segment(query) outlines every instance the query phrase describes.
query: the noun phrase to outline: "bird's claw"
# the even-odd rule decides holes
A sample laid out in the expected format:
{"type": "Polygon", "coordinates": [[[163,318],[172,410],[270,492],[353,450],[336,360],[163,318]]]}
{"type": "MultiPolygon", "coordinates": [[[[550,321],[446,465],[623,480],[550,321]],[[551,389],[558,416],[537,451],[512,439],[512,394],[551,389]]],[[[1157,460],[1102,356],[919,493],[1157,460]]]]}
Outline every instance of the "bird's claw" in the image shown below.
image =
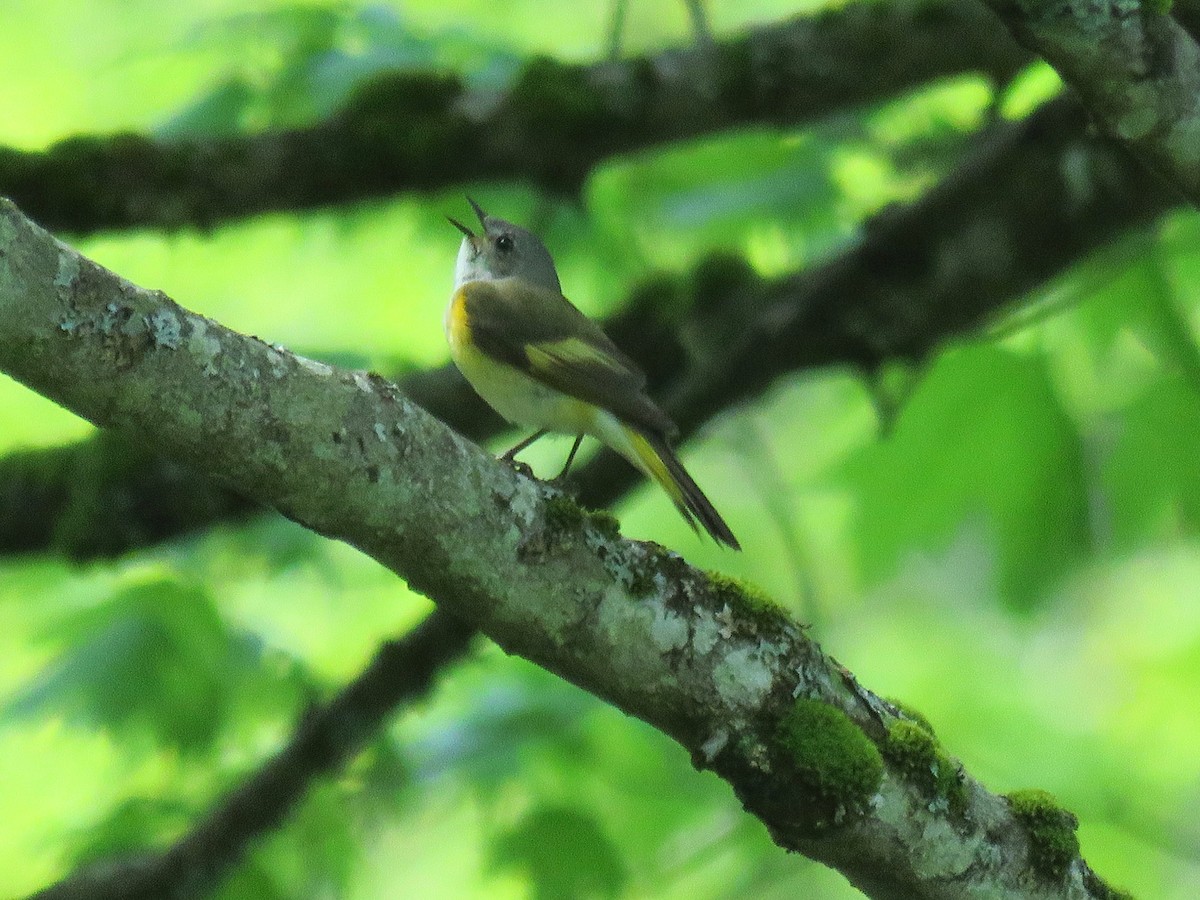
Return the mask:
{"type": "Polygon", "coordinates": [[[502,462],[506,464],[519,474],[536,481],[536,477],[530,465],[508,454],[504,454],[497,458],[502,462]]]}

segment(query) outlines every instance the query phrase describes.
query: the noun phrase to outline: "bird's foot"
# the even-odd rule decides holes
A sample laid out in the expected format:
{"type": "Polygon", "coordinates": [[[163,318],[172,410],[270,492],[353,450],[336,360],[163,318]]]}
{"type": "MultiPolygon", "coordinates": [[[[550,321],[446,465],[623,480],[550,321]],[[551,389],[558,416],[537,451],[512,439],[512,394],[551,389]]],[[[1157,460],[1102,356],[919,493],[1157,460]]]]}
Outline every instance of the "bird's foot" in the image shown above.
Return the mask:
{"type": "Polygon", "coordinates": [[[533,471],[530,465],[508,454],[504,454],[497,458],[510,467],[519,474],[532,480],[537,480],[536,476],[533,471]]]}

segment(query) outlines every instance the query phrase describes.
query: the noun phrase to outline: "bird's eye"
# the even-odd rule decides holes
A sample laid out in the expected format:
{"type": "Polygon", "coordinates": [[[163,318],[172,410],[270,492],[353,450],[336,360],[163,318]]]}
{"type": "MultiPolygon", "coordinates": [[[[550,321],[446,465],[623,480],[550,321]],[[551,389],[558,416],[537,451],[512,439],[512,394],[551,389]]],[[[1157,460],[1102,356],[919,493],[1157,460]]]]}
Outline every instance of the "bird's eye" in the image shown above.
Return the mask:
{"type": "Polygon", "coordinates": [[[511,235],[506,234],[502,234],[496,238],[495,243],[496,248],[504,253],[512,250],[514,246],[514,241],[511,235]]]}

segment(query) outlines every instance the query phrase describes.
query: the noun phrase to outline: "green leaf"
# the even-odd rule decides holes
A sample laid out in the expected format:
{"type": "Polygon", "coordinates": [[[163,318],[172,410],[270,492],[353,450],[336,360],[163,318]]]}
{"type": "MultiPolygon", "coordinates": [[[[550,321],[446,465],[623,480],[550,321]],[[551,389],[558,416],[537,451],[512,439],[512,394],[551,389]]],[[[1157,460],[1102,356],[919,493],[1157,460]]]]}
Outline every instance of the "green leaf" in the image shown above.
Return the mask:
{"type": "Polygon", "coordinates": [[[129,737],[152,733],[159,742],[186,751],[202,751],[210,747],[228,715],[231,681],[239,668],[237,646],[221,620],[209,596],[202,589],[158,574],[119,589],[104,603],[69,613],[48,630],[47,637],[62,644],[63,652],[15,696],[4,712],[5,716],[43,716],[59,713],[129,737]]]}
{"type": "Polygon", "coordinates": [[[1179,375],[1153,384],[1121,413],[1121,426],[1102,470],[1108,526],[1117,549],[1132,550],[1152,540],[1168,540],[1196,533],[1200,526],[1200,445],[1200,405],[1193,385],[1185,376],[1179,375]]]}
{"type": "Polygon", "coordinates": [[[426,715],[419,724],[422,732],[406,742],[415,781],[434,781],[456,774],[467,779],[486,797],[494,795],[501,785],[523,777],[529,761],[513,751],[518,747],[546,747],[574,760],[586,759],[589,752],[583,734],[586,715],[598,702],[593,697],[530,666],[471,666],[460,684],[443,691],[451,695],[441,716],[426,715]],[[454,687],[466,689],[456,704],[453,699],[454,687]]]}
{"type": "Polygon", "coordinates": [[[154,130],[157,136],[176,140],[191,137],[201,138],[236,134],[245,128],[248,113],[256,99],[258,93],[245,77],[235,76],[222,81],[210,91],[198,97],[168,118],[154,130]]]}
{"type": "MultiPolygon", "coordinates": [[[[1110,411],[1134,399],[1161,377],[1163,368],[1185,374],[1200,397],[1200,355],[1187,318],[1186,299],[1179,290],[1187,275],[1176,275],[1156,245],[1137,234],[1083,264],[1050,293],[1043,309],[1052,316],[1025,334],[1040,341],[1054,362],[1056,384],[1077,414],[1087,416],[1110,411]]],[[[1029,315],[1016,317],[1014,324],[1029,323],[1029,315]]]]}
{"type": "Polygon", "coordinates": [[[192,810],[181,804],[162,798],[136,797],[127,800],[110,810],[105,818],[98,823],[88,823],[87,828],[79,832],[79,843],[74,853],[74,863],[78,867],[124,855],[149,852],[185,825],[192,810]]]}
{"type": "Polygon", "coordinates": [[[542,806],[533,810],[511,829],[497,838],[492,846],[491,867],[496,870],[515,869],[525,872],[532,883],[534,896],[542,900],[566,900],[589,897],[615,897],[622,891],[628,879],[625,866],[616,849],[594,817],[578,810],[560,806],[542,806]]]}
{"type": "Polygon", "coordinates": [[[1177,298],[1177,293],[1166,268],[1162,255],[1155,244],[1150,244],[1142,255],[1140,267],[1145,283],[1145,290],[1141,292],[1147,319],[1146,326],[1150,347],[1167,367],[1182,374],[1191,386],[1194,400],[1200,398],[1200,353],[1195,336],[1177,298]]]}
{"type": "Polygon", "coordinates": [[[1088,543],[1088,513],[1080,441],[1053,390],[1041,359],[987,345],[954,348],[940,355],[897,418],[891,435],[852,457],[842,473],[848,490],[858,498],[855,531],[864,575],[869,582],[887,578],[911,554],[943,551],[962,529],[982,526],[995,546],[999,585],[1008,598],[1024,605],[1086,550],[1088,543]]]}
{"type": "Polygon", "coordinates": [[[281,884],[279,879],[268,864],[252,861],[242,866],[221,884],[220,888],[213,896],[213,900],[293,900],[297,895],[281,884]]]}
{"type": "Polygon", "coordinates": [[[797,259],[814,255],[847,235],[845,224],[836,207],[838,193],[830,171],[833,145],[819,138],[782,135],[774,131],[753,131],[700,140],[606,164],[589,181],[589,207],[594,213],[601,242],[596,248],[612,271],[627,273],[631,262],[658,268],[677,268],[690,265],[705,247],[745,251],[766,269],[786,269],[797,259]]]}

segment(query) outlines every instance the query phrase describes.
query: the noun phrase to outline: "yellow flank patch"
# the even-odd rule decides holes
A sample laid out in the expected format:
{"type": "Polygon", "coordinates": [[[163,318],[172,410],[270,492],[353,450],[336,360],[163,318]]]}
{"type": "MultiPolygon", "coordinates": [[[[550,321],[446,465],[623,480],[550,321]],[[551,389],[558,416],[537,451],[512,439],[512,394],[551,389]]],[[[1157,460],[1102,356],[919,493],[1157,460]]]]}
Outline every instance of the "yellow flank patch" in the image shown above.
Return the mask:
{"type": "Polygon", "coordinates": [[[455,292],[446,314],[446,326],[447,338],[453,351],[472,345],[466,306],[466,286],[455,292]]]}
{"type": "Polygon", "coordinates": [[[568,366],[583,364],[599,365],[612,370],[620,372],[625,370],[625,366],[608,354],[579,338],[567,338],[560,341],[526,345],[525,353],[532,369],[536,371],[547,371],[568,366]]]}

